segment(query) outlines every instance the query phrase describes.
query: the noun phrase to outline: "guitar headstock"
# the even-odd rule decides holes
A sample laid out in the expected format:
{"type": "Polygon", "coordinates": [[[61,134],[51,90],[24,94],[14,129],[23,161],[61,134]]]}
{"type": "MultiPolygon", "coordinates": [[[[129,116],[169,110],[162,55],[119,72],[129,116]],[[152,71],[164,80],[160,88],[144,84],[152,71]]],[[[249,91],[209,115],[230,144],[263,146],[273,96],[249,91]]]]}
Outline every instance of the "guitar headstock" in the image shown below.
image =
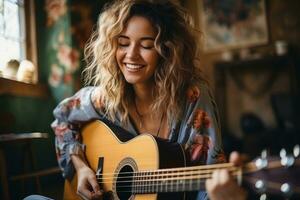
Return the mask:
{"type": "Polygon", "coordinates": [[[296,145],[293,150],[293,152],[289,153],[283,148],[280,152],[280,156],[271,156],[270,158],[265,150],[262,152],[260,157],[247,164],[244,168],[244,175],[243,182],[253,191],[260,194],[260,200],[269,199],[267,195],[272,195],[281,196],[287,199],[299,198],[300,194],[300,157],[299,159],[300,151],[300,146],[296,145]]]}

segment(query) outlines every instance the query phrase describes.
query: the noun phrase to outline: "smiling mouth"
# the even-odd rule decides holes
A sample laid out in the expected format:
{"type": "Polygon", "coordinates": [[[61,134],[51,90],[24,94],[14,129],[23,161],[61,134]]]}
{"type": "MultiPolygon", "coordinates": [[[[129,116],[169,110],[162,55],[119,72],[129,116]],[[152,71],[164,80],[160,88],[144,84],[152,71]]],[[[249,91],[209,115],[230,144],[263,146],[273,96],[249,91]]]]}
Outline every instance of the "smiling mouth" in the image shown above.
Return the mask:
{"type": "Polygon", "coordinates": [[[146,65],[134,64],[125,63],[125,66],[128,71],[133,72],[139,71],[141,69],[146,65]]]}

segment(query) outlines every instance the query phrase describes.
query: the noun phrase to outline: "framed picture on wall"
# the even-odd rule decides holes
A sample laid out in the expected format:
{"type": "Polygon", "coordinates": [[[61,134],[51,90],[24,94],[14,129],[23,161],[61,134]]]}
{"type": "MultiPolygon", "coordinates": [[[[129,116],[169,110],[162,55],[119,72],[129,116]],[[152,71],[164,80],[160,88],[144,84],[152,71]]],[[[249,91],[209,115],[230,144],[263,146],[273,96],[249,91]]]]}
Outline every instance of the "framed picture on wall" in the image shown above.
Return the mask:
{"type": "Polygon", "coordinates": [[[234,48],[245,48],[265,44],[268,42],[268,30],[265,4],[265,0],[221,0],[223,1],[215,0],[201,0],[200,6],[200,25],[204,34],[205,40],[204,51],[207,52],[223,51],[234,48]]]}

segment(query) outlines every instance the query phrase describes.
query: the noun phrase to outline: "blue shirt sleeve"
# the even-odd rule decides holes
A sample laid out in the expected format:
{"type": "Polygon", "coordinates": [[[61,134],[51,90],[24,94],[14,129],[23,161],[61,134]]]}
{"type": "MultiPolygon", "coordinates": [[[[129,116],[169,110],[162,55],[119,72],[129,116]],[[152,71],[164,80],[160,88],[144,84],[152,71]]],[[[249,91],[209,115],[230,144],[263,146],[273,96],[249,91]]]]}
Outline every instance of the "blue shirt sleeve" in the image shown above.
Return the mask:
{"type": "Polygon", "coordinates": [[[100,113],[96,111],[91,100],[91,95],[94,90],[94,87],[85,87],[79,91],[73,96],[64,100],[55,108],[53,113],[56,120],[50,125],[54,131],[55,135],[55,143],[57,160],[62,172],[64,178],[71,179],[75,171],[73,165],[71,161],[70,155],[75,154],[82,156],[85,149],[85,147],[81,142],[81,137],[79,133],[79,130],[81,126],[90,121],[100,118],[100,113]]]}

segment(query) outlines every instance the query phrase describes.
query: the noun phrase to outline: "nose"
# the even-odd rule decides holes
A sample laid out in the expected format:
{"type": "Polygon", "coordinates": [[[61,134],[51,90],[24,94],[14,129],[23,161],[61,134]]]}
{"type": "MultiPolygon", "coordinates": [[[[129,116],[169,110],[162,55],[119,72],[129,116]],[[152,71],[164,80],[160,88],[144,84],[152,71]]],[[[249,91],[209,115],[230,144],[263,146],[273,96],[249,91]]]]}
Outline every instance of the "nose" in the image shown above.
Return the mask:
{"type": "Polygon", "coordinates": [[[138,45],[136,44],[131,44],[128,48],[126,53],[126,57],[131,58],[139,58],[140,55],[138,45]]]}

